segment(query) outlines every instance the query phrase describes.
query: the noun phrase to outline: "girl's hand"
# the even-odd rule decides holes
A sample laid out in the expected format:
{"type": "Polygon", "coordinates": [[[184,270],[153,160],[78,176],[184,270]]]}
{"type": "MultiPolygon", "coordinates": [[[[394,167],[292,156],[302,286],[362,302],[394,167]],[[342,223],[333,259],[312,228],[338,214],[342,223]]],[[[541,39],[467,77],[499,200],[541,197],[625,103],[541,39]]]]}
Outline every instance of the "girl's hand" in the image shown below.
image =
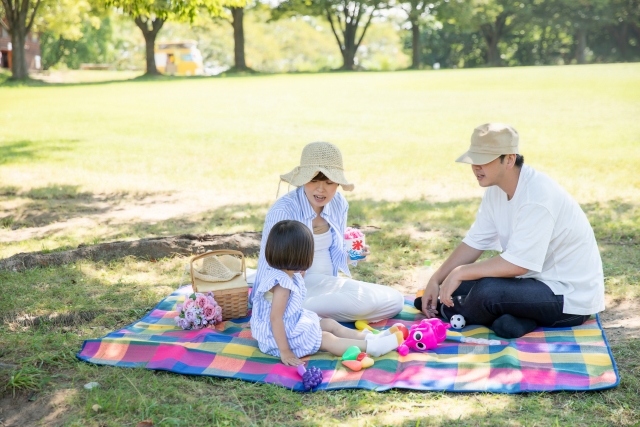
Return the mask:
{"type": "Polygon", "coordinates": [[[290,351],[286,352],[281,352],[281,360],[284,365],[289,366],[296,366],[300,365],[304,363],[298,358],[290,351]]]}

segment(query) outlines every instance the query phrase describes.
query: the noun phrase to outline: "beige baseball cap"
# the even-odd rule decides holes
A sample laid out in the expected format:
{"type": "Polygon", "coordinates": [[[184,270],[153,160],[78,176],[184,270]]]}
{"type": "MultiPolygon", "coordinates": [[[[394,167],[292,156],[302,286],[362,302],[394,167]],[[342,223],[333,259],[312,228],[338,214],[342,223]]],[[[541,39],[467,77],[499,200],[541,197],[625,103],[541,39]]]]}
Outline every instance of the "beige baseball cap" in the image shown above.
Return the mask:
{"type": "Polygon", "coordinates": [[[505,154],[519,154],[519,136],[516,130],[510,125],[501,123],[486,123],[475,128],[471,138],[471,144],[469,150],[457,159],[456,162],[480,165],[486,164],[505,154]]]}

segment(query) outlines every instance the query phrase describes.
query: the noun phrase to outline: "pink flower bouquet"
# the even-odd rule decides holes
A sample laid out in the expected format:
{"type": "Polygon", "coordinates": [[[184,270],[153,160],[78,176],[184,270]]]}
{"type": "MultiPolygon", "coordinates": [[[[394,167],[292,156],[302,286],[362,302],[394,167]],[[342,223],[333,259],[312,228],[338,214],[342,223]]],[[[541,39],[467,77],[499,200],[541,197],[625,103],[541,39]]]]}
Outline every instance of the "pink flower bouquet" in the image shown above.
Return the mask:
{"type": "Polygon", "coordinates": [[[344,236],[346,249],[349,256],[350,260],[354,262],[366,258],[363,254],[365,250],[365,237],[361,230],[350,227],[346,227],[344,236]]]}
{"type": "Polygon", "coordinates": [[[208,292],[207,295],[199,293],[193,293],[185,300],[184,304],[177,304],[176,311],[180,314],[174,318],[176,325],[186,330],[191,329],[200,329],[212,326],[222,321],[222,309],[215,300],[212,292],[208,292]]]}

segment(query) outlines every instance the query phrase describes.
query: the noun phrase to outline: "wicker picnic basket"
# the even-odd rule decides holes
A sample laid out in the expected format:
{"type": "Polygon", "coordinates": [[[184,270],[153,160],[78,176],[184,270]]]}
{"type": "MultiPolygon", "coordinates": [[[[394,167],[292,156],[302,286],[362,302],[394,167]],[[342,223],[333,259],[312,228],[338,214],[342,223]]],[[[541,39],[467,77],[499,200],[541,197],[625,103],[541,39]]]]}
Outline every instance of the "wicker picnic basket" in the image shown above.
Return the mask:
{"type": "Polygon", "coordinates": [[[215,299],[222,308],[222,319],[226,320],[246,317],[248,310],[248,286],[246,280],[246,270],[243,252],[232,250],[215,250],[194,257],[190,263],[191,280],[193,291],[201,293],[213,292],[215,299]]]}

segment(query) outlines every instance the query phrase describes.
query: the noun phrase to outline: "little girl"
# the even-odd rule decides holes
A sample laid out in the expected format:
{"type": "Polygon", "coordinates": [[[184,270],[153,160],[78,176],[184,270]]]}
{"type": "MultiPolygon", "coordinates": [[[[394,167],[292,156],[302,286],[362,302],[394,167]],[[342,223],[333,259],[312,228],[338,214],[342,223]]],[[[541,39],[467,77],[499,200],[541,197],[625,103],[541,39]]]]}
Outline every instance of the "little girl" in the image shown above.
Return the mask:
{"type": "Polygon", "coordinates": [[[279,356],[284,365],[295,366],[303,363],[299,358],[324,350],[340,357],[350,346],[356,346],[373,357],[377,357],[396,349],[403,340],[402,332],[388,330],[376,335],[367,330],[363,331],[352,330],[341,325],[333,319],[320,319],[316,313],[302,308],[306,290],[301,272],[306,270],[312,265],[314,250],[314,242],[312,233],[304,224],[293,220],[284,220],[275,224],[269,233],[265,248],[265,257],[269,267],[267,274],[254,291],[251,324],[252,336],[256,339],[262,352],[274,356],[279,356]]]}

